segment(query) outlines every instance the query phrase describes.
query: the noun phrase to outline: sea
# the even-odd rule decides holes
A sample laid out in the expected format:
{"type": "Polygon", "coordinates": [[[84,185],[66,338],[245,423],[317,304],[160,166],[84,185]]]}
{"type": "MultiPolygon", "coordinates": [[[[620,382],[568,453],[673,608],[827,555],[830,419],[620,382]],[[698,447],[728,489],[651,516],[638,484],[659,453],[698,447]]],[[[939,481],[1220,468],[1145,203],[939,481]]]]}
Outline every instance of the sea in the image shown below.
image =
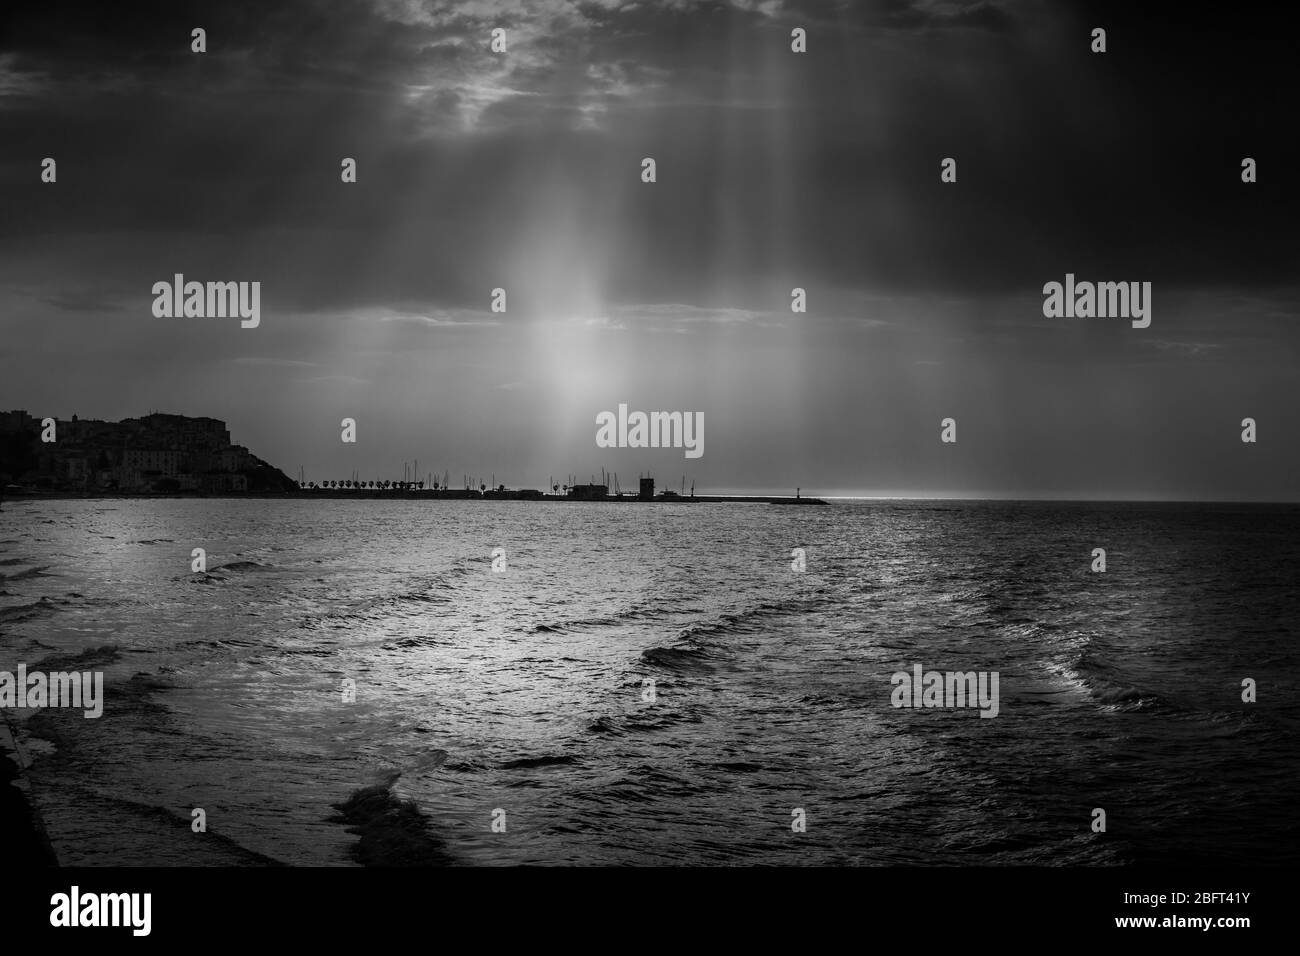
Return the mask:
{"type": "Polygon", "coordinates": [[[809,866],[1300,864],[1295,788],[1300,776],[1300,506],[1276,505],[839,500],[822,507],[763,504],[358,500],[328,499],[10,500],[0,510],[0,670],[102,671],[106,688],[101,718],[64,708],[6,709],[34,801],[61,865],[774,865],[809,866]],[[893,674],[927,671],[997,673],[1000,705],[992,719],[971,706],[895,707],[893,674]]]}

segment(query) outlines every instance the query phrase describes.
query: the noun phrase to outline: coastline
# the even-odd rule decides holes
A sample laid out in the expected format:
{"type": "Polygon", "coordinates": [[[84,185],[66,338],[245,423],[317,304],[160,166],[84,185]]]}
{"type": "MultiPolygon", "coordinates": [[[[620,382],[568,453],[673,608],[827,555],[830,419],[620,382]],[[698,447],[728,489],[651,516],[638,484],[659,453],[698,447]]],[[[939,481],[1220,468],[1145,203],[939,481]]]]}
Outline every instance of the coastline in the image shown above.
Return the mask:
{"type": "Polygon", "coordinates": [[[30,787],[23,774],[22,765],[7,719],[0,717],[0,828],[6,835],[7,855],[20,866],[46,867],[59,865],[39,815],[30,797],[30,787]]]}
{"type": "Polygon", "coordinates": [[[629,504],[671,504],[738,503],[792,505],[827,505],[826,501],[817,497],[712,495],[657,497],[649,500],[630,495],[589,498],[554,495],[523,496],[515,492],[480,492],[458,490],[448,493],[425,490],[329,489],[315,489],[301,492],[237,492],[215,493],[175,492],[96,492],[38,491],[7,495],[0,505],[39,500],[194,499],[298,499],[302,500],[333,499],[361,500],[474,501],[490,502],[503,501],[629,504]]]}

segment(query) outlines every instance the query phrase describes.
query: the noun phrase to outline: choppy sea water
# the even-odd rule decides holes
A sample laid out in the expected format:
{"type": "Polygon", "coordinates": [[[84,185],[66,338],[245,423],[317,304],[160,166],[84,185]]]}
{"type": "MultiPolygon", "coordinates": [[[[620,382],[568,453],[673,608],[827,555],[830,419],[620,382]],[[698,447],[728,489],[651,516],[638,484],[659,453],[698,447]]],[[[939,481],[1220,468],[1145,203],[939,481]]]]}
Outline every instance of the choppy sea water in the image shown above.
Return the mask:
{"type": "Polygon", "coordinates": [[[714,864],[859,865],[1300,863],[1293,785],[1300,776],[1300,594],[1300,507],[882,501],[827,505],[199,500],[15,501],[0,511],[0,669],[103,670],[108,694],[102,719],[56,709],[12,711],[36,800],[61,864],[714,864]],[[924,670],[999,672],[1000,711],[892,708],[891,673],[924,670]],[[207,573],[189,571],[194,547],[207,549],[207,573]],[[1241,702],[1244,677],[1258,682],[1258,703],[1241,702]],[[1107,549],[1107,572],[1090,571],[1094,547],[1107,549]],[[207,833],[191,832],[192,809],[205,809],[207,833]],[[806,572],[791,571],[791,549],[805,548],[806,572]],[[1107,811],[1107,832],[1091,832],[1096,807],[1107,811]],[[355,681],[356,703],[342,703],[343,680],[355,681]],[[807,832],[792,832],[793,809],[805,812],[807,832]],[[493,571],[492,549],[504,548],[505,570],[493,571]],[[493,832],[493,811],[504,810],[505,832],[493,832]]]}

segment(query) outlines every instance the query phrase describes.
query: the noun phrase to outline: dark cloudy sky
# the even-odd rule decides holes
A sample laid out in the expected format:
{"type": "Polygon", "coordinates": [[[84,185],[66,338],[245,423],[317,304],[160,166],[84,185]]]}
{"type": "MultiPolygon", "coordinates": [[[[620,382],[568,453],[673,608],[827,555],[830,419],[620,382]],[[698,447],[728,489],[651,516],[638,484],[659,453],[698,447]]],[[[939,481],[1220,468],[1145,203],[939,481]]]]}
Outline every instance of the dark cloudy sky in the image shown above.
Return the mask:
{"type": "Polygon", "coordinates": [[[1300,499],[1300,303],[1294,41],[1281,7],[1240,5],[1135,14],[1133,6],[998,0],[887,0],[877,3],[649,0],[376,0],[366,3],[225,1],[160,4],[6,4],[0,18],[0,409],[115,419],[157,410],[225,418],[236,440],[290,473],[316,478],[400,477],[402,461],[536,488],[550,476],[616,470],[625,481],[646,468],[674,486],[685,472],[701,491],[803,489],[830,494],[1300,499]],[[597,450],[595,415],[620,404],[704,413],[705,457],[687,462],[678,450],[597,450]],[[1088,280],[1153,282],[1152,326],[1139,331],[1122,320],[1043,318],[1041,286],[1069,272],[1088,280]],[[192,279],[261,281],[262,326],[242,330],[237,320],[153,318],[151,285],[178,272],[192,279]],[[358,445],[339,442],[342,417],[358,420],[358,445]],[[340,183],[341,158],[358,159],[358,184],[340,183]],[[958,444],[940,444],[940,419],[957,419],[958,444]],[[957,158],[958,184],[940,183],[940,160],[957,158]],[[58,184],[38,181],[43,157],[58,160],[58,184]],[[1258,159],[1259,183],[1240,182],[1243,156],[1258,159]],[[809,313],[790,313],[793,286],[807,289],[809,313]],[[492,28],[507,29],[508,54],[489,52],[492,28]],[[1089,52],[1094,26],[1108,29],[1108,53],[1089,52]],[[1258,420],[1259,444],[1239,441],[1245,416],[1258,420]],[[189,52],[194,26],[207,29],[208,53],[189,52]],[[808,53],[789,51],[794,26],[808,30],[808,53]],[[640,160],[657,159],[658,183],[641,183],[640,160]],[[508,313],[488,311],[495,286],[507,289],[508,313]]]}

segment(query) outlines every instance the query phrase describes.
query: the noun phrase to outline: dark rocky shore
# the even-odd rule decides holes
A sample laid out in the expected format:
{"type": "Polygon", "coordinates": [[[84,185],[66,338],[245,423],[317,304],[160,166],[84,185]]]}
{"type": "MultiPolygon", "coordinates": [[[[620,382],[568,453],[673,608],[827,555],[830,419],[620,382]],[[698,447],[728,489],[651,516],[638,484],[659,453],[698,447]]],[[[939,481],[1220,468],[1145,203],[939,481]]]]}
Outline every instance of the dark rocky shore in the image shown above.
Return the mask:
{"type": "Polygon", "coordinates": [[[6,837],[6,858],[20,866],[55,866],[57,861],[40,820],[30,803],[24,784],[20,763],[13,740],[6,723],[0,720],[0,830],[6,837]]]}

